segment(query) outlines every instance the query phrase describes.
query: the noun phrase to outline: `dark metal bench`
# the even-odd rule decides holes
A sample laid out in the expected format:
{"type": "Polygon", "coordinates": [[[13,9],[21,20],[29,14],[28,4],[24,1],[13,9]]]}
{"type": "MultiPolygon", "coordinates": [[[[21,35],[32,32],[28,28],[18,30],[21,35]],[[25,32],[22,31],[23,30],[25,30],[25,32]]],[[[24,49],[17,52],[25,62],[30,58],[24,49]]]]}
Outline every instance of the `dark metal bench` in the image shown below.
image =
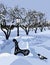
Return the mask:
{"type": "Polygon", "coordinates": [[[16,39],[13,39],[13,41],[15,44],[15,50],[14,54],[17,55],[19,53],[23,54],[25,56],[29,54],[31,52],[27,49],[23,49],[23,50],[19,48],[19,47],[18,43],[16,39]]]}

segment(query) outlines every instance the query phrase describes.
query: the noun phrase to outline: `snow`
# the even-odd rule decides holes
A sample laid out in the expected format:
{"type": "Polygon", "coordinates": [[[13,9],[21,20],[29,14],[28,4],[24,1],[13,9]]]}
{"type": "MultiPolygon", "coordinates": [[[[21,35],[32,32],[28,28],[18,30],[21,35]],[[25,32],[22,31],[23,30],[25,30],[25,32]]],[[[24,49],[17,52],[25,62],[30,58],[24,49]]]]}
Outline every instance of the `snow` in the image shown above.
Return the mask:
{"type": "MultiPolygon", "coordinates": [[[[49,31],[50,31],[50,30],[46,30],[48,31],[47,32],[45,31],[41,32],[40,35],[47,35],[45,34],[50,35],[49,31]]],[[[38,34],[39,34],[39,33],[38,32],[38,34]]]]}
{"type": "Polygon", "coordinates": [[[17,33],[16,34],[17,29],[15,27],[14,30],[12,30],[9,40],[6,40],[5,37],[4,33],[0,30],[0,65],[50,65],[50,30],[48,30],[41,32],[34,33],[34,31],[30,31],[29,35],[28,36],[26,35],[24,30],[20,29],[20,36],[18,37],[16,37],[17,33]],[[16,55],[14,55],[14,47],[15,45],[13,41],[11,41],[15,38],[19,43],[19,47],[22,49],[26,49],[26,48],[30,50],[30,54],[28,56],[24,56],[20,54],[16,55]],[[43,60],[39,59],[40,58],[36,55],[39,53],[44,56],[48,58],[47,60],[43,60]]]}
{"type": "Polygon", "coordinates": [[[15,57],[15,56],[8,53],[2,53],[4,54],[0,54],[0,65],[9,65],[15,60],[19,58],[17,57],[15,57]]]}
{"type": "Polygon", "coordinates": [[[6,56],[6,57],[11,55],[7,53],[2,53],[4,54],[0,54],[0,58],[6,56]]]}

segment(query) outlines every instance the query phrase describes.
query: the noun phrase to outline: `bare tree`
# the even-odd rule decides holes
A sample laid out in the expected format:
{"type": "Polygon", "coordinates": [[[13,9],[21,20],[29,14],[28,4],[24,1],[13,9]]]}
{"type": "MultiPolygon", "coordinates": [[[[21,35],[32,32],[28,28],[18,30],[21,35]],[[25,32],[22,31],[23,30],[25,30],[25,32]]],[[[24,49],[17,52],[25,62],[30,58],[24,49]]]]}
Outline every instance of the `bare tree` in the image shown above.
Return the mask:
{"type": "Polygon", "coordinates": [[[1,29],[4,33],[6,38],[6,40],[8,40],[10,35],[11,31],[14,27],[9,25],[2,25],[1,23],[1,29]]]}
{"type": "Polygon", "coordinates": [[[41,33],[43,31],[44,25],[43,23],[45,22],[44,17],[45,19],[45,14],[40,12],[39,12],[38,16],[39,14],[39,22],[41,26],[40,29],[41,33]]]}
{"type": "Polygon", "coordinates": [[[13,7],[15,8],[11,8],[7,9],[3,4],[0,4],[0,21],[1,29],[4,33],[6,37],[6,39],[8,39],[10,35],[12,29],[15,27],[17,28],[17,36],[19,36],[19,27],[21,27],[26,33],[26,35],[28,35],[30,30],[35,28],[35,33],[37,33],[37,29],[39,26],[41,33],[43,31],[44,25],[45,27],[47,24],[46,23],[45,14],[40,12],[38,12],[34,10],[27,10],[24,8],[18,8],[18,6],[13,7]],[[10,22],[13,24],[7,25],[7,22],[11,23],[10,22]],[[19,21],[20,18],[20,23],[19,21]],[[17,20],[18,18],[18,22],[17,20]],[[5,32],[5,30],[6,30],[6,31],[5,32]],[[45,25],[45,24],[46,24],[46,25],[45,25]]]}
{"type": "Polygon", "coordinates": [[[37,13],[38,12],[29,10],[26,15],[24,19],[23,18],[23,22],[21,26],[25,31],[27,36],[29,33],[29,31],[35,27],[36,28],[35,32],[36,34],[37,28],[37,24],[38,20],[37,17],[37,13]]]}
{"type": "Polygon", "coordinates": [[[8,21],[9,23],[10,19],[8,12],[6,8],[3,4],[0,4],[0,21],[1,29],[4,33],[7,40],[8,40],[9,37],[11,32],[12,26],[8,25],[7,24],[8,21]]]}
{"type": "Polygon", "coordinates": [[[15,9],[10,9],[9,12],[10,16],[12,20],[12,23],[15,23],[15,25],[17,28],[17,36],[19,36],[19,28],[22,17],[21,16],[22,12],[21,11],[18,7],[17,5],[16,7],[13,8],[15,9]],[[17,21],[17,19],[20,19],[20,22],[17,21]]]}

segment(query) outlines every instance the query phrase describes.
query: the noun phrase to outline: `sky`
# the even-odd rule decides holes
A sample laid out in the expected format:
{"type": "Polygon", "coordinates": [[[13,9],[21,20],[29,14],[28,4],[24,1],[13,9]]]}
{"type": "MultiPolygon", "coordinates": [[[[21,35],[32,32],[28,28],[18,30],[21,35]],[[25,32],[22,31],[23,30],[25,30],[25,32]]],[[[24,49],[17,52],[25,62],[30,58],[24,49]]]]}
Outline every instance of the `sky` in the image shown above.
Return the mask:
{"type": "Polygon", "coordinates": [[[23,7],[27,9],[32,9],[38,11],[40,11],[46,14],[46,17],[49,22],[50,20],[50,0],[0,0],[0,3],[4,3],[4,5],[6,5],[8,7],[13,7],[18,5],[18,6],[22,8],[23,7]]]}

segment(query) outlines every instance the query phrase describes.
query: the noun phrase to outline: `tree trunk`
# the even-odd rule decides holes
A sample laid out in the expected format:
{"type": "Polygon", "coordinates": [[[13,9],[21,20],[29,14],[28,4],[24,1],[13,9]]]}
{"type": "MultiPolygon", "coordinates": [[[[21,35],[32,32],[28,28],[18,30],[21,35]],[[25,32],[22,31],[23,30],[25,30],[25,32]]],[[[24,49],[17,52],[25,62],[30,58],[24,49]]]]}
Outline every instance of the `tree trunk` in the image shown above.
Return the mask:
{"type": "Polygon", "coordinates": [[[26,35],[28,35],[28,33],[30,32],[26,31],[26,35]]]}
{"type": "Polygon", "coordinates": [[[6,39],[7,40],[8,40],[10,35],[11,31],[10,29],[6,29],[7,31],[7,32],[2,28],[0,29],[4,32],[6,39]]]}
{"type": "Polygon", "coordinates": [[[17,26],[17,36],[19,36],[19,26],[17,26]]]}
{"type": "Polygon", "coordinates": [[[29,33],[29,29],[27,30],[27,28],[25,31],[27,36],[29,33]]]}
{"type": "Polygon", "coordinates": [[[43,31],[43,27],[39,30],[42,32],[43,31]]]}
{"type": "Polygon", "coordinates": [[[5,35],[7,41],[9,38],[9,36],[7,35],[5,35]]]}
{"type": "Polygon", "coordinates": [[[35,30],[35,33],[37,33],[37,27],[35,30]]]}

